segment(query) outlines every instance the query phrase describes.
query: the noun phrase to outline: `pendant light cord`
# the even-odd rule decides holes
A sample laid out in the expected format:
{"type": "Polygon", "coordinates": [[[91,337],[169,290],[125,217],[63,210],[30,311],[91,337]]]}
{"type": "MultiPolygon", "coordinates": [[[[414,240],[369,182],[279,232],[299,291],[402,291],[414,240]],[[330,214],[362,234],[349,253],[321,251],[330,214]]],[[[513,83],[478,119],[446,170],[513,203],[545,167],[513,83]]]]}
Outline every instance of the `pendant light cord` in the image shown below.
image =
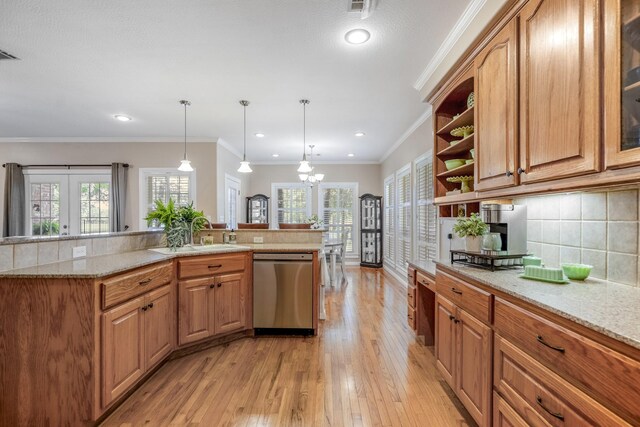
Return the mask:
{"type": "Polygon", "coordinates": [[[244,104],[243,105],[243,110],[244,130],[244,140],[243,157],[243,161],[246,161],[246,105],[247,107],[246,103],[244,104]]]}
{"type": "Polygon", "coordinates": [[[187,104],[185,101],[184,106],[184,160],[187,160],[187,104]]]}

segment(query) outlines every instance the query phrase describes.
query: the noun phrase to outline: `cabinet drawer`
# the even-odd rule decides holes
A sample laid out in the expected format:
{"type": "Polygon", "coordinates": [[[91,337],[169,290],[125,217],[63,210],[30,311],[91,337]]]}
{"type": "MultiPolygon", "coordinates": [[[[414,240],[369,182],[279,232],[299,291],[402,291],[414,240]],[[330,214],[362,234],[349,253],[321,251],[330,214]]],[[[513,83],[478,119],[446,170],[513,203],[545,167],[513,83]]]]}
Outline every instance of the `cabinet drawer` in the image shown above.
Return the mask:
{"type": "Polygon", "coordinates": [[[497,298],[495,304],[495,329],[502,337],[506,338],[544,365],[591,395],[608,407],[617,409],[618,413],[627,419],[640,420],[640,407],[636,398],[640,395],[640,363],[607,347],[507,302],[497,298]]]}
{"type": "Polygon", "coordinates": [[[629,425],[591,398],[546,368],[502,337],[496,334],[494,368],[494,382],[496,389],[523,418],[527,421],[528,425],[565,425],[569,426],[578,425],[612,425],[621,426],[629,425]]]}
{"type": "Polygon", "coordinates": [[[428,288],[434,292],[435,292],[435,283],[432,278],[429,277],[419,272],[417,272],[416,278],[416,282],[418,285],[422,285],[428,288]]]}
{"type": "Polygon", "coordinates": [[[408,313],[407,320],[409,325],[411,329],[415,331],[416,329],[416,314],[414,309],[410,307],[408,307],[408,313]]]}
{"type": "Polygon", "coordinates": [[[408,284],[411,285],[415,285],[416,270],[413,268],[409,267],[408,270],[407,276],[408,284]]]}
{"type": "Polygon", "coordinates": [[[408,302],[409,307],[415,309],[416,305],[415,303],[416,301],[416,288],[413,286],[408,286],[407,290],[407,294],[408,302]]]}
{"type": "Polygon", "coordinates": [[[142,294],[157,287],[171,282],[173,274],[173,266],[171,262],[158,264],[108,278],[102,282],[102,309],[108,308],[142,294]]]}
{"type": "Polygon", "coordinates": [[[466,283],[448,274],[438,271],[436,275],[436,291],[464,310],[473,315],[481,321],[487,324],[491,324],[491,305],[492,295],[472,285],[466,283]]]}
{"type": "Polygon", "coordinates": [[[235,255],[209,256],[202,256],[178,260],[178,278],[183,279],[204,276],[208,276],[231,272],[240,271],[244,270],[245,266],[245,255],[235,255]]]}

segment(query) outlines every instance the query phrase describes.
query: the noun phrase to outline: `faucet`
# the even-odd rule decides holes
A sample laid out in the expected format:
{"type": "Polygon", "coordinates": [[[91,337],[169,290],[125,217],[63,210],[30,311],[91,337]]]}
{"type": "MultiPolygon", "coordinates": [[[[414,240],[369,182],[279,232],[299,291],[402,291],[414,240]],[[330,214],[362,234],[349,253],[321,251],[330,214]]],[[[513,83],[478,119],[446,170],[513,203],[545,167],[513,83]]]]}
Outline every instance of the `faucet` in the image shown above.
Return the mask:
{"type": "Polygon", "coordinates": [[[198,221],[204,221],[209,224],[210,227],[213,224],[205,217],[196,217],[191,221],[190,228],[190,236],[191,240],[190,245],[194,247],[194,236],[193,227],[195,222],[198,221]]]}

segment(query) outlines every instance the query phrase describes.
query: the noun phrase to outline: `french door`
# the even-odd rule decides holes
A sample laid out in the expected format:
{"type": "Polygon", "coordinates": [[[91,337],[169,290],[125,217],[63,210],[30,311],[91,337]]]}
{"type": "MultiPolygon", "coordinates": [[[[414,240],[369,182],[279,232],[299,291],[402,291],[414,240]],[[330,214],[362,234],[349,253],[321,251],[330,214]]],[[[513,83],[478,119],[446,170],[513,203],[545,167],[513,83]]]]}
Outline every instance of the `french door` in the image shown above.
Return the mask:
{"type": "Polygon", "coordinates": [[[25,170],[26,213],[26,234],[36,236],[53,236],[76,235],[109,232],[110,175],[102,173],[56,173],[25,170]]]}

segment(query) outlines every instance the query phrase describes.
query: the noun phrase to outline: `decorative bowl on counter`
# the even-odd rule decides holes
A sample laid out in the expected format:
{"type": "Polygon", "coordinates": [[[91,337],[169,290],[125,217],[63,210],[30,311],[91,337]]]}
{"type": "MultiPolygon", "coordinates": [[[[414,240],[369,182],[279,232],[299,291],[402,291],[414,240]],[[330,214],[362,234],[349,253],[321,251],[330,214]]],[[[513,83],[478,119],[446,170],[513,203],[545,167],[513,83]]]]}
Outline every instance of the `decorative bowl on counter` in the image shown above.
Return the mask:
{"type": "Polygon", "coordinates": [[[594,266],[583,264],[571,264],[567,263],[565,264],[561,264],[562,269],[564,273],[569,279],[574,280],[585,280],[589,275],[593,267],[594,266]]]}
{"type": "Polygon", "coordinates": [[[474,130],[474,126],[473,125],[469,125],[467,126],[463,126],[452,129],[450,133],[452,136],[465,138],[472,134],[474,130]]]}
{"type": "Polygon", "coordinates": [[[452,159],[448,160],[445,160],[445,165],[448,171],[449,170],[455,169],[457,168],[464,165],[465,163],[465,159],[452,159]]]}

